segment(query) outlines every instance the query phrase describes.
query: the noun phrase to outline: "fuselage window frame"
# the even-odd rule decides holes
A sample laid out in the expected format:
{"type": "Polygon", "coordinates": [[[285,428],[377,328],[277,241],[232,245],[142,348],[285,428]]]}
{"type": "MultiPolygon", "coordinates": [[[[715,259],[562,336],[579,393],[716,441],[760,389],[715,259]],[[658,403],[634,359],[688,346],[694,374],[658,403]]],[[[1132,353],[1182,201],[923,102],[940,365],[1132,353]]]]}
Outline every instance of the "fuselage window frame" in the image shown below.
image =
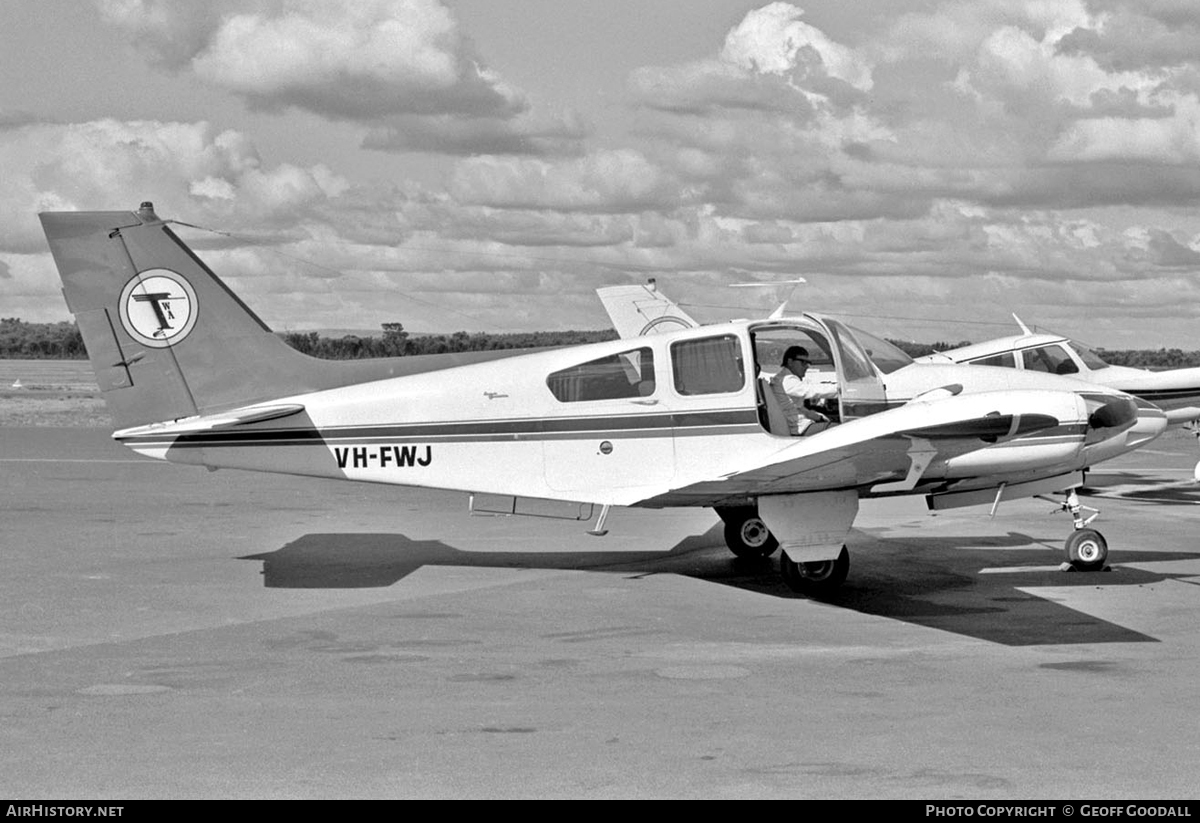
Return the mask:
{"type": "Polygon", "coordinates": [[[966,362],[970,365],[985,366],[1001,368],[1017,369],[1017,364],[1015,354],[1010,351],[986,357],[974,359],[966,362]]]}
{"type": "Polygon", "coordinates": [[[1067,376],[1078,374],[1080,370],[1065,347],[1059,343],[1053,343],[1021,351],[1024,370],[1067,376]]]}
{"type": "Polygon", "coordinates": [[[735,394],[744,390],[746,383],[746,370],[741,337],[735,334],[722,334],[673,342],[670,347],[674,391],[684,397],[723,394],[735,394]]]}
{"type": "Polygon", "coordinates": [[[634,400],[652,396],[656,390],[654,353],[651,347],[643,346],[588,361],[552,372],[546,379],[546,386],[557,401],[564,403],[587,402],[610,400],[634,400]]]}

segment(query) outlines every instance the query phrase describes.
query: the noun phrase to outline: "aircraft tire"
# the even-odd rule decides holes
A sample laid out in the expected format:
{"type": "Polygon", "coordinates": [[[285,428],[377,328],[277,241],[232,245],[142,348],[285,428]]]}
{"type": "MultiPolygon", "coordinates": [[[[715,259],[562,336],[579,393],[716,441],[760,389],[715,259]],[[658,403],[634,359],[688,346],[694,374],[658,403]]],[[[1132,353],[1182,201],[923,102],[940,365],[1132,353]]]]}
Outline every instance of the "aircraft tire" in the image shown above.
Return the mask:
{"type": "Polygon", "coordinates": [[[797,563],[788,558],[786,553],[782,554],[780,562],[781,574],[785,582],[793,591],[804,594],[819,596],[831,593],[840,587],[846,579],[849,571],[849,551],[844,545],[837,558],[832,560],[809,563],[797,563]]]}
{"type": "Polygon", "coordinates": [[[752,509],[737,516],[729,512],[722,514],[725,521],[724,536],[728,547],[736,557],[750,559],[770,557],[778,548],[778,541],[770,532],[764,521],[752,509]]]}
{"type": "Polygon", "coordinates": [[[1073,532],[1066,540],[1065,549],[1068,561],[1077,571],[1099,571],[1105,569],[1108,553],[1108,547],[1105,539],[1098,531],[1091,529],[1080,529],[1073,532]]]}

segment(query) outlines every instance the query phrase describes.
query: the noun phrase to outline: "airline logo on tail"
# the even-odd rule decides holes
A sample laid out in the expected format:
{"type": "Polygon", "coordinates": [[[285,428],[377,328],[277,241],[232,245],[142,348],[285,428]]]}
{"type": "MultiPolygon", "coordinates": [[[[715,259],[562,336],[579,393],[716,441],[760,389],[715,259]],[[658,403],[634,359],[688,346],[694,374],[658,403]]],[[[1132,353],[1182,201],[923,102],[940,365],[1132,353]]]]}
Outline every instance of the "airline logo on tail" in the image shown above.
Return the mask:
{"type": "Polygon", "coordinates": [[[192,286],[177,272],[159,268],[143,271],[130,280],[124,288],[119,302],[120,316],[123,327],[135,339],[148,347],[162,348],[179,343],[191,332],[196,320],[197,300],[192,286]]]}

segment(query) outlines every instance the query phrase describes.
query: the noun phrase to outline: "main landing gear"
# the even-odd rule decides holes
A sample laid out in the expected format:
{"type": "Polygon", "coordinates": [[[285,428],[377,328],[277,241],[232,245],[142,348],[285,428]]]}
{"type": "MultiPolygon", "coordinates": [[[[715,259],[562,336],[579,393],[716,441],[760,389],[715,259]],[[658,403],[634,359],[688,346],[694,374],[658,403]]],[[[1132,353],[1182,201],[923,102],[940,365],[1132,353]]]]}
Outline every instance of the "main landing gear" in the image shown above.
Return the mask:
{"type": "Polygon", "coordinates": [[[1066,539],[1064,547],[1068,563],[1077,571],[1102,571],[1107,567],[1108,545],[1101,532],[1087,527],[1098,515],[1098,510],[1081,504],[1076,489],[1065,491],[1065,498],[1059,505],[1061,510],[1071,512],[1075,531],[1066,539]],[[1090,512],[1088,516],[1083,515],[1084,510],[1090,512]]]}
{"type": "MultiPolygon", "coordinates": [[[[778,549],[779,544],[753,506],[730,508],[723,507],[715,510],[724,522],[724,534],[727,545],[737,557],[745,559],[760,559],[769,557],[778,549]]],[[[849,568],[849,553],[844,545],[836,559],[818,562],[800,563],[793,561],[784,553],[780,558],[780,568],[783,579],[793,591],[813,596],[825,595],[838,588],[846,579],[849,568]]]]}
{"type": "Polygon", "coordinates": [[[786,553],[781,554],[780,567],[783,579],[793,591],[800,593],[818,597],[832,593],[845,581],[849,568],[849,554],[847,548],[843,545],[837,559],[818,562],[798,563],[791,560],[786,553]]]}

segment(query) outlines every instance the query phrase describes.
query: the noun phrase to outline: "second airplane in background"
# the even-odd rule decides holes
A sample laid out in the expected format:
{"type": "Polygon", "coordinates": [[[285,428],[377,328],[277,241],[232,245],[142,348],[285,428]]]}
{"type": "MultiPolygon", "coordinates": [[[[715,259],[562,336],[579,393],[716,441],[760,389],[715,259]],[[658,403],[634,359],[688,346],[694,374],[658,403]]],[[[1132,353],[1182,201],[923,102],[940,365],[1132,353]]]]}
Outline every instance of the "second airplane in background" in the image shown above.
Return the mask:
{"type": "Polygon", "coordinates": [[[1067,376],[1117,389],[1149,401],[1163,409],[1171,426],[1190,424],[1200,420],[1200,367],[1154,371],[1108,364],[1089,348],[1062,335],[1034,332],[1014,315],[1022,334],[998,338],[945,351],[919,358],[917,362],[986,365],[1067,376]]]}

